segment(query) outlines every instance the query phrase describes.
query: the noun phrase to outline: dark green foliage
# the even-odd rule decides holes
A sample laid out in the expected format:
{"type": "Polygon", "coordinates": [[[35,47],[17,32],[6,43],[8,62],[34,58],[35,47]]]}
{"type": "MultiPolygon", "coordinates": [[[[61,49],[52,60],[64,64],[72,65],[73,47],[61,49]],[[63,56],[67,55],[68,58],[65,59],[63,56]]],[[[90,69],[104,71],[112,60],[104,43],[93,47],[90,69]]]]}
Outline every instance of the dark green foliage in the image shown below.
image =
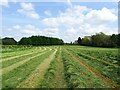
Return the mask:
{"type": "Polygon", "coordinates": [[[77,42],[80,46],[82,40],[80,36],[77,41],[77,42]]]}
{"type": "Polygon", "coordinates": [[[89,36],[84,36],[86,37],[82,38],[81,43],[83,45],[90,46],[92,44],[91,39],[91,37],[89,36]]]}
{"type": "Polygon", "coordinates": [[[2,40],[0,36],[0,46],[2,44],[2,40]]]}
{"type": "Polygon", "coordinates": [[[17,43],[16,39],[15,41],[14,38],[9,38],[7,37],[2,39],[2,44],[5,45],[16,45],[17,43]]]}
{"type": "Polygon", "coordinates": [[[99,33],[95,35],[94,35],[91,37],[92,41],[92,45],[95,46],[106,47],[110,47],[111,45],[110,40],[110,36],[106,35],[105,34],[101,32],[102,33],[99,33]]]}
{"type": "Polygon", "coordinates": [[[32,39],[26,38],[23,37],[19,42],[20,45],[31,45],[32,44],[31,40],[32,39]]]}
{"type": "Polygon", "coordinates": [[[95,35],[90,36],[86,36],[83,38],[82,38],[80,46],[81,45],[89,46],[102,47],[119,47],[120,45],[119,41],[120,43],[120,34],[118,34],[114,35],[116,34],[108,35],[105,34],[101,32],[99,33],[98,33],[95,35]]]}
{"type": "Polygon", "coordinates": [[[26,37],[22,38],[19,42],[19,45],[32,45],[36,46],[43,45],[62,45],[64,43],[63,40],[56,38],[49,37],[41,36],[30,36],[32,37],[24,38],[26,37]]]}
{"type": "Polygon", "coordinates": [[[111,41],[111,45],[114,47],[120,46],[119,41],[120,43],[120,34],[116,35],[114,34],[110,37],[111,41]]]}

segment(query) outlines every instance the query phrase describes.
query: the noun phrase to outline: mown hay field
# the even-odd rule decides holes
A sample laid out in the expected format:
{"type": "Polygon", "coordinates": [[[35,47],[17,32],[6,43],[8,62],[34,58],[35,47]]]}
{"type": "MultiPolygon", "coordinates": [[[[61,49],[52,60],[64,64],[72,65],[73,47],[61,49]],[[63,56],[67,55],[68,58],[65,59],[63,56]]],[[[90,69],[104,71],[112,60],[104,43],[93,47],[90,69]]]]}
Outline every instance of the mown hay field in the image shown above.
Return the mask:
{"type": "Polygon", "coordinates": [[[96,47],[76,46],[67,46],[63,45],[65,46],[41,46],[37,47],[33,46],[26,47],[28,46],[3,46],[2,51],[2,60],[0,61],[2,73],[0,73],[0,75],[2,78],[2,88],[119,88],[120,84],[120,63],[119,59],[118,50],[117,48],[100,48],[96,47]]]}

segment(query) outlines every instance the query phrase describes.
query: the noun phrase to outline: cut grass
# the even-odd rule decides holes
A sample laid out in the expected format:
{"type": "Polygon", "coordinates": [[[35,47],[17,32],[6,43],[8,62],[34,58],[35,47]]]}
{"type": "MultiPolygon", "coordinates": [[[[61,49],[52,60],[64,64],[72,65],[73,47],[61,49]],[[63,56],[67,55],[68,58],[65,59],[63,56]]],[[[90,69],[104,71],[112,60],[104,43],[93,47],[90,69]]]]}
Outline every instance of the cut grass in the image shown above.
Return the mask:
{"type": "Polygon", "coordinates": [[[86,55],[76,51],[77,50],[72,51],[74,50],[68,50],[72,52],[71,53],[77,56],[82,60],[84,61],[97,70],[103,75],[107,78],[107,77],[111,79],[111,81],[112,79],[114,83],[119,84],[120,84],[120,75],[119,77],[120,72],[120,68],[119,67],[115,67],[112,65],[111,67],[111,64],[108,64],[97,60],[93,57],[86,55]]]}
{"type": "MultiPolygon", "coordinates": [[[[2,57],[7,60],[3,62],[3,72],[2,77],[0,79],[4,80],[2,81],[3,89],[18,88],[106,88],[104,89],[110,88],[116,86],[120,86],[119,82],[120,80],[119,71],[120,73],[120,68],[116,68],[119,66],[117,58],[118,58],[116,51],[118,49],[104,48],[99,48],[80,46],[61,46],[61,49],[59,48],[56,54],[53,54],[55,50],[59,46],[46,46],[42,47],[33,47],[27,48],[29,47],[24,48],[25,50],[20,49],[16,47],[10,48],[13,52],[4,52],[2,57]],[[46,51],[41,51],[41,50],[45,50],[46,51]],[[17,49],[19,50],[14,50],[17,49]]],[[[10,51],[7,48],[6,49],[6,51],[10,51]]]]}
{"type": "Polygon", "coordinates": [[[2,57],[3,59],[8,58],[19,55],[23,53],[28,53],[33,51],[34,50],[40,49],[42,47],[34,47],[30,48],[21,50],[16,50],[18,51],[14,50],[14,52],[9,52],[5,53],[1,52],[3,53],[2,57]]]}
{"type": "Polygon", "coordinates": [[[51,62],[49,67],[46,72],[43,78],[39,84],[40,88],[53,88],[54,87],[52,81],[53,83],[54,76],[55,78],[56,66],[57,68],[56,63],[56,56],[58,55],[58,51],[57,50],[55,57],[55,59],[51,62]]]}
{"type": "MultiPolygon", "coordinates": [[[[37,87],[39,84],[39,82],[43,77],[45,73],[49,66],[49,65],[54,58],[55,55],[57,50],[55,50],[52,54],[41,63],[31,74],[32,75],[28,76],[28,78],[17,86],[17,88],[33,88],[37,87]]],[[[39,88],[40,87],[38,87],[38,88],[39,88]]]]}
{"type": "MultiPolygon", "coordinates": [[[[46,47],[34,47],[26,50],[20,51],[11,52],[5,53],[2,54],[2,58],[3,60],[6,59],[11,59],[15,57],[19,56],[23,54],[26,54],[31,53],[38,50],[46,50],[46,47]]],[[[0,62],[1,62],[1,61],[0,60],[0,62]]]]}
{"type": "Polygon", "coordinates": [[[49,54],[53,52],[53,49],[52,51],[48,51],[48,52],[42,55],[30,60],[26,63],[18,67],[6,74],[4,74],[2,79],[4,80],[2,82],[3,86],[1,87],[6,88],[16,88],[17,85],[28,77],[32,72],[33,71],[34,71],[37,66],[42,62],[43,62],[44,59],[49,56],[49,54]]]}
{"type": "Polygon", "coordinates": [[[63,54],[62,57],[63,55],[63,60],[65,71],[65,73],[66,79],[70,88],[108,88],[110,87],[106,84],[100,79],[93,74],[82,65],[75,61],[73,57],[68,53],[64,50],[62,54],[63,54]],[[87,81],[90,80],[90,82],[87,81]]]}
{"type": "Polygon", "coordinates": [[[26,63],[30,60],[35,58],[47,52],[43,52],[41,53],[40,53],[36,55],[31,57],[19,62],[7,67],[2,69],[2,73],[0,74],[1,77],[1,74],[3,75],[3,74],[7,73],[12,70],[20,66],[25,63],[26,63]]]}
{"type": "Polygon", "coordinates": [[[56,70],[55,77],[53,82],[54,84],[54,88],[68,88],[68,85],[66,81],[65,80],[64,66],[62,61],[61,50],[62,52],[61,48],[62,47],[60,47],[58,55],[56,58],[56,70]]]}
{"type": "MultiPolygon", "coordinates": [[[[23,52],[19,54],[15,54],[15,56],[10,57],[6,58],[2,58],[2,62],[13,59],[18,58],[22,56],[28,55],[34,53],[32,52],[42,50],[38,48],[38,49],[35,50],[35,49],[31,51],[27,52],[23,52]]],[[[17,53],[17,52],[16,51],[16,53],[17,53]]],[[[1,62],[1,61],[0,60],[0,62],[1,62]]]]}
{"type": "Polygon", "coordinates": [[[14,58],[13,58],[10,60],[11,59],[3,61],[2,64],[2,68],[5,68],[11,65],[22,61],[34,56],[46,50],[38,50],[40,49],[37,50],[34,52],[26,54],[23,54],[14,58]]]}
{"type": "Polygon", "coordinates": [[[56,54],[55,59],[51,62],[50,66],[47,71],[45,75],[44,76],[43,80],[41,81],[42,83],[40,85],[41,88],[66,88],[67,87],[66,83],[64,79],[64,71],[62,62],[61,57],[61,48],[59,48],[56,54]]]}

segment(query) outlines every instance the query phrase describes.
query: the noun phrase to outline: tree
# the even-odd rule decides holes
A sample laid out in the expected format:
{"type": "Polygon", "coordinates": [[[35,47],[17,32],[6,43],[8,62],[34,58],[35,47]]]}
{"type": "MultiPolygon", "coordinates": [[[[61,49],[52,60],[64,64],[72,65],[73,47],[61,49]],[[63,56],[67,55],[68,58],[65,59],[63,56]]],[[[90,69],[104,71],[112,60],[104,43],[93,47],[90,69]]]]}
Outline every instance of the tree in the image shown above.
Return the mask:
{"type": "Polygon", "coordinates": [[[32,45],[36,46],[43,45],[62,45],[64,43],[62,39],[55,38],[51,37],[39,36],[33,36],[26,38],[27,37],[22,38],[19,42],[20,45],[32,45]]]}
{"type": "Polygon", "coordinates": [[[111,38],[110,36],[111,41],[111,45],[112,47],[116,47],[119,46],[118,41],[119,43],[118,39],[119,41],[119,35],[112,34],[111,38]]]}
{"type": "Polygon", "coordinates": [[[110,47],[110,36],[103,34],[105,33],[99,32],[101,33],[97,33],[97,34],[92,36],[91,39],[92,37],[92,45],[95,46],[106,47],[110,47]]]}
{"type": "Polygon", "coordinates": [[[77,41],[80,46],[82,40],[80,36],[77,41]]]}
{"type": "MultiPolygon", "coordinates": [[[[82,38],[81,43],[81,45],[91,46],[102,47],[119,47],[120,45],[120,34],[117,34],[107,35],[101,32],[99,33],[98,33],[94,35],[90,36],[84,36],[86,37],[82,38]]],[[[78,39],[79,39],[79,38],[78,37],[78,39]]]]}
{"type": "Polygon", "coordinates": [[[2,44],[2,40],[0,36],[0,46],[2,44]]]}
{"type": "Polygon", "coordinates": [[[24,37],[19,41],[19,45],[31,45],[32,44],[31,39],[24,37]]]}
{"type": "Polygon", "coordinates": [[[118,34],[118,43],[117,44],[119,48],[120,46],[120,34],[118,34]]]}
{"type": "Polygon", "coordinates": [[[14,38],[10,38],[6,37],[2,39],[2,44],[5,45],[16,45],[17,43],[17,42],[14,38]]]}
{"type": "Polygon", "coordinates": [[[91,41],[91,37],[89,36],[85,36],[83,39],[82,37],[81,44],[82,45],[90,46],[92,42],[91,41]]]}

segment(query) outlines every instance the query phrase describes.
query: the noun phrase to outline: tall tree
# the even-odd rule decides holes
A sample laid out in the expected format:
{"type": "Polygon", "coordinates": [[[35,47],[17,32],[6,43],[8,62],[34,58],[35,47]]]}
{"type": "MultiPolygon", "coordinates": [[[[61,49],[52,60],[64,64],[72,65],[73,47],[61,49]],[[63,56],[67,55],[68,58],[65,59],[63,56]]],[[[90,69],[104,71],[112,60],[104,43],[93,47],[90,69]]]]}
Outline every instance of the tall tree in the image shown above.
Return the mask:
{"type": "Polygon", "coordinates": [[[92,44],[91,40],[91,36],[84,36],[86,37],[82,38],[81,43],[83,45],[90,46],[92,44]]]}
{"type": "Polygon", "coordinates": [[[80,36],[77,41],[80,46],[82,40],[80,36]]]}
{"type": "Polygon", "coordinates": [[[105,47],[109,47],[110,45],[110,36],[103,34],[105,33],[99,32],[101,33],[97,33],[97,34],[92,36],[92,45],[95,46],[105,47]]]}

